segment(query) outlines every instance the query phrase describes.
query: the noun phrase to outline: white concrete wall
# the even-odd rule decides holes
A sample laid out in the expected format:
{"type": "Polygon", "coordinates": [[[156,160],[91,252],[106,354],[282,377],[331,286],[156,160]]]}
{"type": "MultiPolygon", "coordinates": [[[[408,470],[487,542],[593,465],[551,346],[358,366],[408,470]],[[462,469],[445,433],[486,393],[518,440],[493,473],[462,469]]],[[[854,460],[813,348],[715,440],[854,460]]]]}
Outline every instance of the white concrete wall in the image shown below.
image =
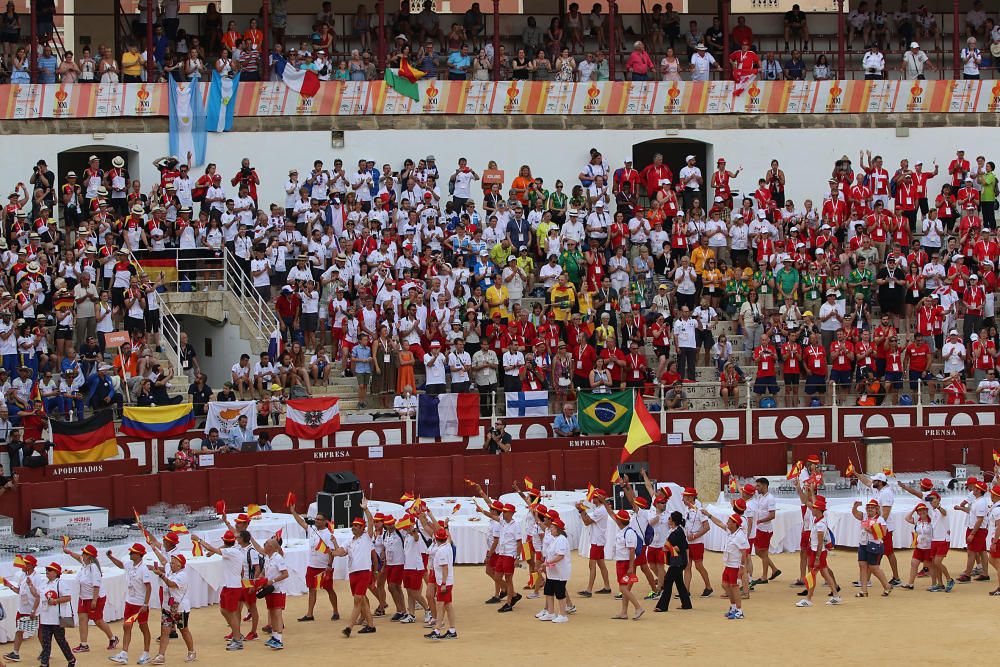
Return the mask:
{"type": "MultiPolygon", "coordinates": [[[[230,371],[233,364],[237,363],[242,353],[250,354],[252,362],[256,360],[256,355],[265,350],[251,350],[249,343],[240,337],[240,326],[231,322],[224,325],[215,324],[204,318],[196,317],[177,317],[182,330],[186,332],[199,357],[199,363],[202,371],[208,375],[208,383],[215,393],[222,389],[223,383],[230,380],[231,375],[230,371]],[[212,340],[212,356],[206,356],[205,343],[206,337],[212,340]]],[[[179,377],[174,383],[186,392],[187,388],[186,379],[179,377]]]]}
{"type": "MultiPolygon", "coordinates": [[[[543,176],[548,187],[561,177],[569,190],[586,161],[590,147],[597,147],[613,167],[619,167],[634,144],[656,139],[695,140],[711,143],[708,153],[709,166],[700,165],[708,178],[717,156],[726,156],[730,170],[741,165],[746,169],[734,186],[742,192],[752,192],[773,157],[778,159],[788,178],[787,193],[798,202],[807,197],[822,198],[835,159],[846,153],[857,164],[858,150],[869,149],[884,156],[887,170],[893,171],[901,158],[923,158],[927,169],[934,158],[945,168],[958,147],[965,148],[970,159],[1000,142],[1000,128],[913,128],[906,138],[897,137],[895,129],[786,129],[665,132],[661,130],[622,131],[460,130],[399,131],[391,130],[346,132],[344,149],[332,150],[329,132],[233,133],[209,134],[208,158],[218,164],[227,181],[238,169],[242,156],[249,156],[262,179],[261,202],[283,202],[283,185],[289,169],[295,166],[304,175],[318,157],[330,167],[335,156],[343,159],[347,168],[353,168],[361,157],[375,160],[379,167],[387,161],[397,170],[405,157],[419,158],[434,153],[442,170],[452,170],[459,156],[468,156],[471,166],[480,171],[494,158],[505,172],[508,187],[521,164],[530,164],[535,175],[543,176]]],[[[167,153],[167,134],[106,134],[98,141],[91,135],[8,135],[3,138],[7,160],[0,161],[0,187],[12,188],[18,181],[27,182],[34,161],[42,157],[62,176],[65,170],[55,164],[58,152],[85,145],[119,146],[138,152],[129,169],[143,181],[144,191],[158,177],[151,160],[167,153]]],[[[938,178],[931,185],[939,187],[945,180],[938,178]]],[[[676,173],[681,165],[671,164],[676,173]]],[[[195,176],[204,170],[195,167],[195,176]]]]}

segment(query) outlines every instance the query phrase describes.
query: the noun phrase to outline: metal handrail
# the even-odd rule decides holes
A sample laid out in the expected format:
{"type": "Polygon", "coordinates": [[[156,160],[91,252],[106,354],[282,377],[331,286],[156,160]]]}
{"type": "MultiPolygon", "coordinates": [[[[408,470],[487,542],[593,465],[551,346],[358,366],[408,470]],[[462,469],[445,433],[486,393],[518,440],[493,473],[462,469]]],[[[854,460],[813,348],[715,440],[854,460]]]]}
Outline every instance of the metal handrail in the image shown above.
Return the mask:
{"type": "Polygon", "coordinates": [[[225,287],[238,302],[240,311],[240,317],[244,319],[249,330],[265,348],[270,339],[273,332],[280,329],[279,321],[270,304],[262,298],[254,287],[250,278],[236,260],[236,256],[226,248],[224,252],[223,277],[225,287]]]}
{"type": "MultiPolygon", "coordinates": [[[[158,297],[158,304],[160,312],[160,319],[161,329],[159,342],[161,347],[170,352],[165,355],[177,373],[181,368],[181,352],[180,335],[181,331],[179,323],[175,316],[169,308],[165,300],[158,297]]],[[[141,273],[146,272],[131,249],[123,244],[122,249],[126,252],[130,263],[141,273]]]]}

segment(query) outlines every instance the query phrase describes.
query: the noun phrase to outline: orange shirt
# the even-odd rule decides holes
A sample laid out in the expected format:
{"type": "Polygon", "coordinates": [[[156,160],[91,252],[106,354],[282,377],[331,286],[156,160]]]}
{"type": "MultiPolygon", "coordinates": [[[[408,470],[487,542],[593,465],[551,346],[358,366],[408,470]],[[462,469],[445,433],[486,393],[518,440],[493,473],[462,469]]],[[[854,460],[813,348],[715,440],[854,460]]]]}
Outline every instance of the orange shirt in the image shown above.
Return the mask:
{"type": "Polygon", "coordinates": [[[535,180],[529,177],[517,176],[512,183],[512,189],[517,190],[524,190],[517,195],[517,199],[524,205],[528,204],[527,192],[530,184],[532,184],[535,180]]]}

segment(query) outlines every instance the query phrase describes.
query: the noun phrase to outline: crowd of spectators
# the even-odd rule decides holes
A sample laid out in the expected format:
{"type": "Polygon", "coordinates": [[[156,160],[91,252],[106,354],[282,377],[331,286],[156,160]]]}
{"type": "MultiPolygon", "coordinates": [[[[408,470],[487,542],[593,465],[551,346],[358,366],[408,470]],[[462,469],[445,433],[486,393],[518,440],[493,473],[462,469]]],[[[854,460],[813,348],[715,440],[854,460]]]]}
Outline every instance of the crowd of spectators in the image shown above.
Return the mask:
{"type": "MultiPolygon", "coordinates": [[[[501,80],[609,81],[611,57],[620,58],[616,76],[638,80],[706,80],[719,77],[727,59],[735,71],[746,64],[738,54],[744,42],[754,57],[755,74],[764,80],[836,79],[837,55],[827,35],[828,52],[821,52],[807,15],[796,4],[784,14],[777,34],[760,35],[743,15],[734,17],[729,37],[730,53],[726,55],[720,17],[713,17],[707,25],[683,17],[670,3],[655,3],[636,26],[619,14],[614,30],[617,55],[610,53],[609,17],[603,3],[594,3],[588,14],[571,2],[565,17],[553,16],[545,27],[529,15],[518,35],[504,35],[498,54],[478,2],[462,15],[440,15],[428,1],[420,12],[411,13],[409,0],[401,1],[398,11],[387,13],[385,31],[387,67],[397,67],[404,60],[433,78],[492,80],[496,63],[501,80]]],[[[118,55],[107,45],[81,45],[78,53],[57,48],[53,36],[54,1],[42,0],[39,27],[38,83],[146,81],[148,60],[153,60],[155,80],[205,78],[214,69],[224,75],[240,70],[242,80],[259,81],[266,71],[276,80],[286,65],[315,70],[322,80],[359,81],[381,79],[378,63],[378,18],[373,9],[361,3],[353,16],[336,16],[330,2],[322,2],[307,36],[289,34],[289,15],[284,0],[271,2],[269,53],[264,52],[263,16],[225,18],[211,2],[193,32],[181,28],[178,0],[155,0],[153,54],[147,54],[145,1],[139,4],[128,46],[118,55]]],[[[848,70],[871,79],[888,77],[892,71],[905,78],[926,77],[929,72],[951,69],[952,57],[936,15],[921,4],[914,9],[904,0],[893,11],[864,0],[847,15],[848,70]]],[[[975,78],[1000,66],[1000,28],[977,0],[965,15],[959,58],[963,78],[975,78]]],[[[0,20],[0,39],[3,43],[1,76],[16,84],[30,82],[26,22],[9,2],[0,20]]],[[[774,19],[758,16],[758,24],[774,19]]]]}

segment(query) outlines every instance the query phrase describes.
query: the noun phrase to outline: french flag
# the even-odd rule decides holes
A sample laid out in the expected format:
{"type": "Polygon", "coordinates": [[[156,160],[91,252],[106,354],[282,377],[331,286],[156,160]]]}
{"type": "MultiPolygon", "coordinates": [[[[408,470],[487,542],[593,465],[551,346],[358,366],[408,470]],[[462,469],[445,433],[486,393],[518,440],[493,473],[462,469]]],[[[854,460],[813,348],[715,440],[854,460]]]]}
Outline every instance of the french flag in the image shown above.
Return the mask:
{"type": "Polygon", "coordinates": [[[282,73],[282,79],[286,86],[287,86],[303,97],[312,97],[319,91],[320,85],[320,81],[317,73],[311,70],[301,69],[296,69],[290,66],[286,65],[282,73]]]}
{"type": "Polygon", "coordinates": [[[472,437],[479,434],[479,405],[480,399],[478,393],[451,393],[437,396],[421,394],[418,399],[417,426],[417,436],[423,438],[472,437]]]}

